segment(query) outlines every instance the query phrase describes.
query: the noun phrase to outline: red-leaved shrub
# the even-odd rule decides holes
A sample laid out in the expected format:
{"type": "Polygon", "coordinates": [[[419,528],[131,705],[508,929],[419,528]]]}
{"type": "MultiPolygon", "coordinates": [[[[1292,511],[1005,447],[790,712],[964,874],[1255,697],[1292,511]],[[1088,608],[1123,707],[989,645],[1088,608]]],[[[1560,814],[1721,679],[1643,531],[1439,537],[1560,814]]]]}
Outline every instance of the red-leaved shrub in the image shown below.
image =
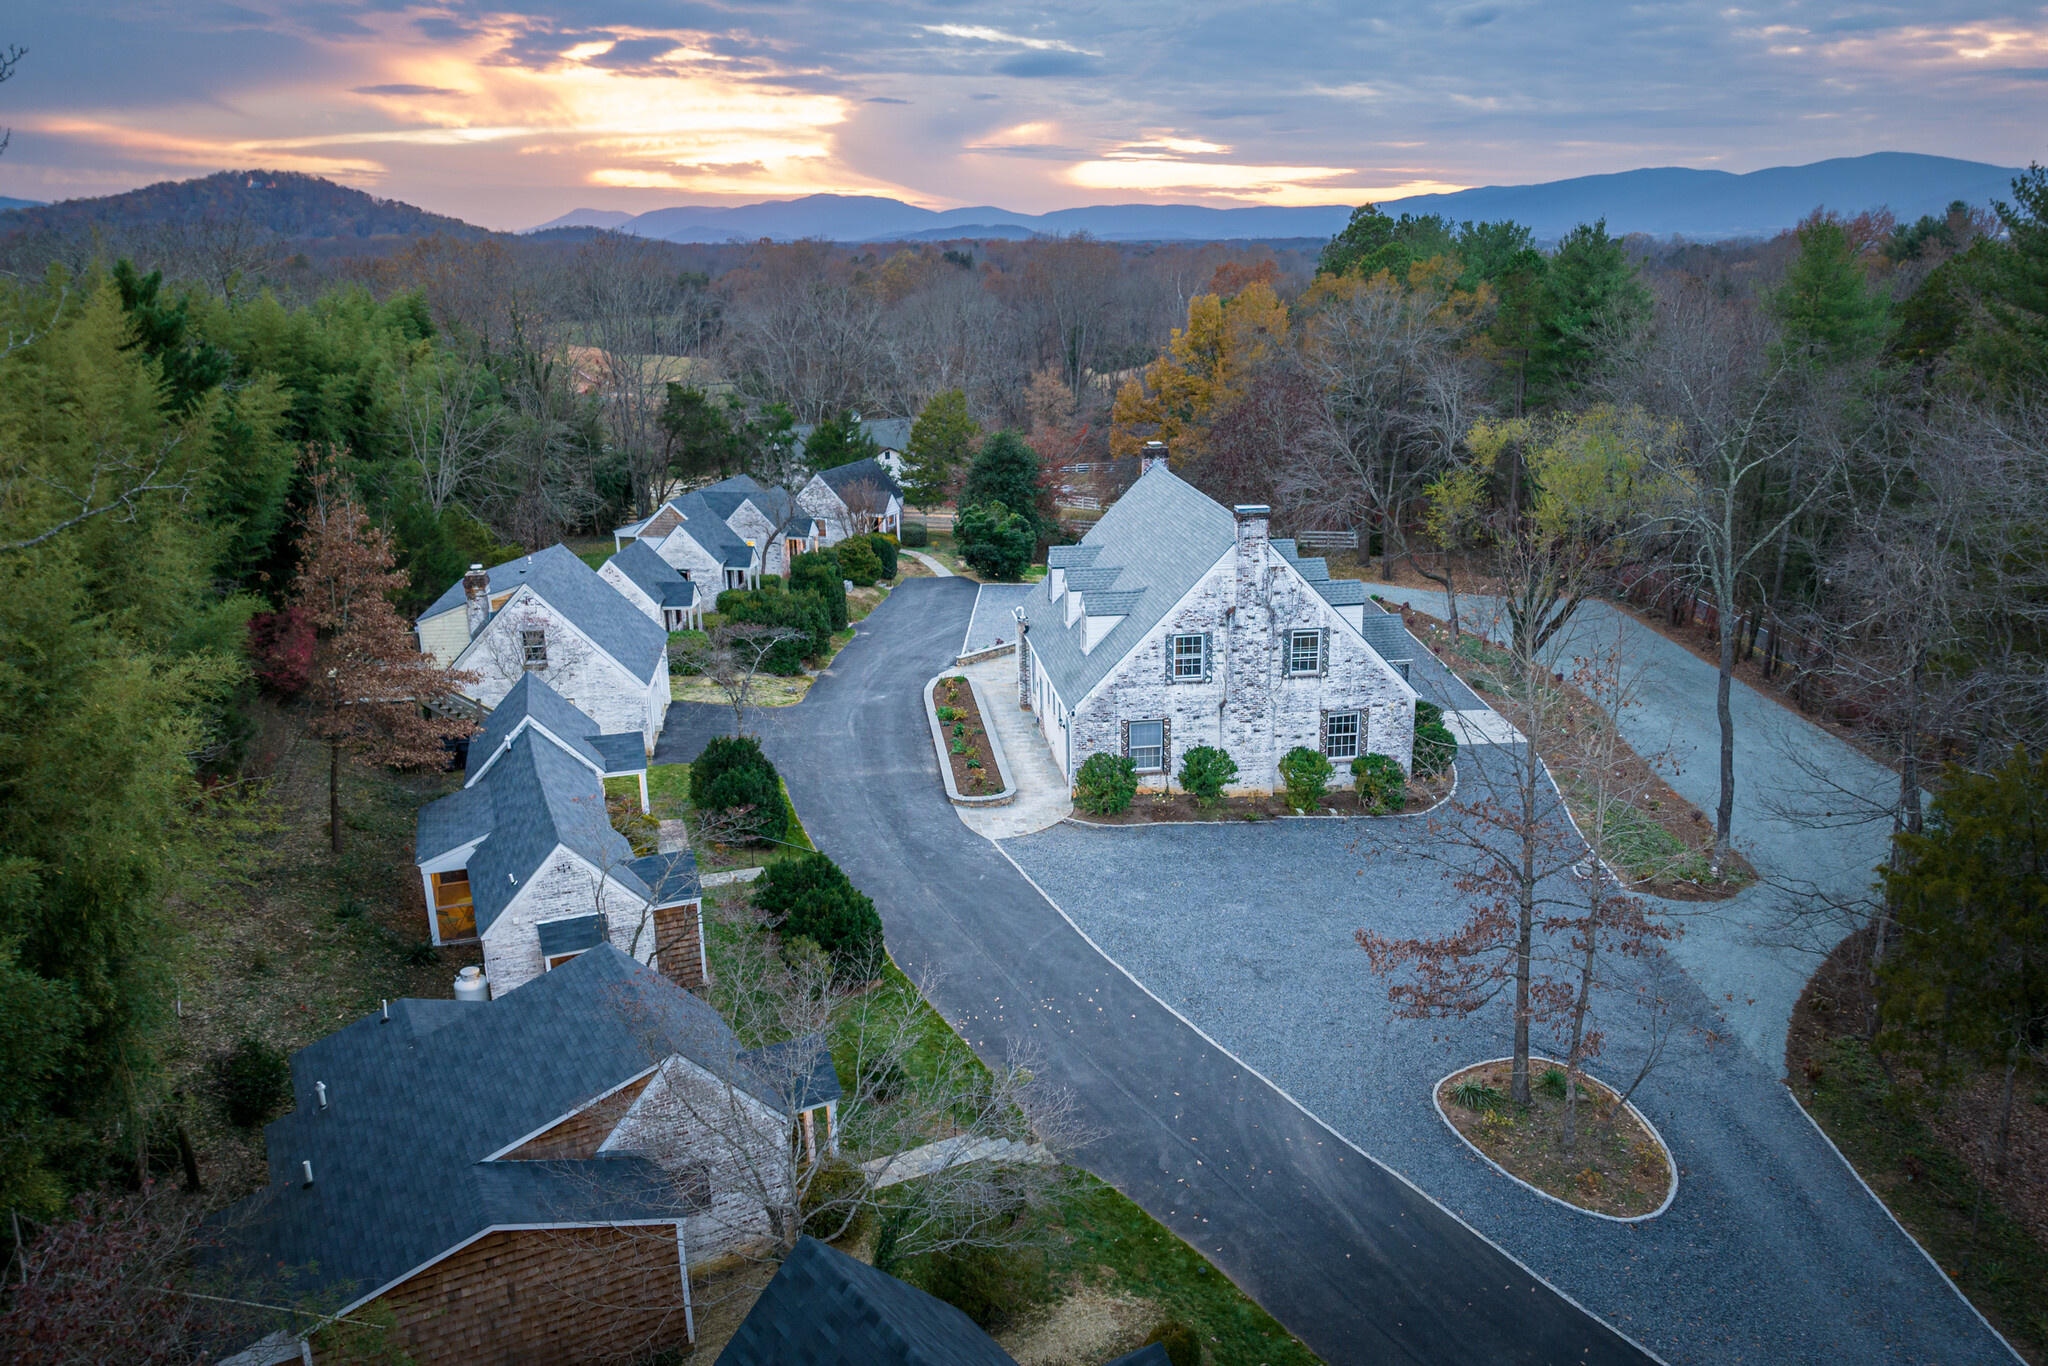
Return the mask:
{"type": "Polygon", "coordinates": [[[313,626],[302,607],[293,604],[279,611],[256,614],[249,622],[249,648],[255,676],[266,690],[286,699],[296,695],[308,684],[316,640],[313,626]]]}

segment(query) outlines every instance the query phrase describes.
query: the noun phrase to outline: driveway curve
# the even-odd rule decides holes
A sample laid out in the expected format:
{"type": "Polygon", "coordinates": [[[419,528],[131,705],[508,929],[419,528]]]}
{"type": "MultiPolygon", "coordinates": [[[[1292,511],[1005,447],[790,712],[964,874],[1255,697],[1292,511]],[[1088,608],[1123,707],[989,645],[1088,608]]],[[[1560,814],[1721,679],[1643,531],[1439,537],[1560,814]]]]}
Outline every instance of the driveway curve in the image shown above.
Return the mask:
{"type": "Polygon", "coordinates": [[[944,799],[917,690],[952,660],[972,612],[975,585],[954,578],[909,580],[869,617],[801,705],[761,713],[762,740],[782,770],[809,833],[877,902],[894,958],[912,975],[930,974],[933,1002],[985,1058],[1027,1049],[1041,1072],[1072,1088],[1097,1141],[1075,1157],[1194,1245],[1329,1363],[1641,1363],[1649,1358],[1611,1326],[1584,1312],[1388,1169],[1371,1160],[1161,1004],[1092,946],[995,845],[965,829],[944,799]]]}

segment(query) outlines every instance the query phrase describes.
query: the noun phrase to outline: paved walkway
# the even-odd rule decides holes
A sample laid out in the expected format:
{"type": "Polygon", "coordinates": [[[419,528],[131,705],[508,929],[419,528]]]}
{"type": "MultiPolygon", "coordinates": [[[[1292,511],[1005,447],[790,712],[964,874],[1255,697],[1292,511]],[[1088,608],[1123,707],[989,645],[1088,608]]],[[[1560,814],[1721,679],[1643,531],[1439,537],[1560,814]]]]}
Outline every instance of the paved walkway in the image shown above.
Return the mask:
{"type": "MultiPolygon", "coordinates": [[[[1853,898],[1868,887],[1889,846],[1886,823],[1844,823],[1854,806],[1886,803],[1897,777],[1842,741],[1738,681],[1730,699],[1736,728],[1736,802],[1732,831],[1735,843],[1760,873],[1760,882],[1725,902],[1663,902],[1661,906],[1686,928],[1671,952],[1720,1008],[1732,1031],[1774,1076],[1782,1076],[1789,1018],[1805,983],[1844,931],[1838,926],[1792,915],[1828,899],[1853,898]]],[[[1666,753],[1674,765],[1662,774],[1673,789],[1710,818],[1718,802],[1719,729],[1715,709],[1717,670],[1687,650],[1605,603],[1589,602],[1579,608],[1558,647],[1566,657],[1621,639],[1626,659],[1643,670],[1638,706],[1623,716],[1622,732],[1640,754],[1666,753]]],[[[1373,584],[1372,591],[1442,618],[1448,612],[1439,592],[1373,584]]],[[[1492,598],[1460,594],[1461,623],[1502,637],[1492,598]]]]}
{"type": "Polygon", "coordinates": [[[955,577],[954,572],[932,556],[916,550],[904,548],[899,550],[900,554],[909,556],[930,570],[935,577],[955,577]]]}
{"type": "Polygon", "coordinates": [[[987,719],[1004,748],[1004,756],[1019,791],[1014,801],[1001,807],[954,807],[955,812],[970,829],[990,839],[1012,838],[1043,830],[1065,819],[1073,810],[1070,790],[1038,729],[1034,715],[1017,706],[1016,657],[1010,653],[959,668],[976,681],[994,713],[987,719]]]}

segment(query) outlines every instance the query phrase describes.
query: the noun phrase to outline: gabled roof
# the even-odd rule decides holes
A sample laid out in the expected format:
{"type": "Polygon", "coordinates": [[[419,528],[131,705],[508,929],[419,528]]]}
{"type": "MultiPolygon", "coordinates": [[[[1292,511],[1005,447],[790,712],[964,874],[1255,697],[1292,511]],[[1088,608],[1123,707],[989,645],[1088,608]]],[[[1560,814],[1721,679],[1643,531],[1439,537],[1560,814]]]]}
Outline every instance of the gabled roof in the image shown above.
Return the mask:
{"type": "Polygon", "coordinates": [[[719,1358],[719,1366],[783,1366],[800,1361],[808,1366],[1016,1366],[1015,1360],[959,1310],[914,1287],[811,1238],[803,1237],[784,1261],[719,1358]]]}
{"type": "Polygon", "coordinates": [[[536,725],[587,763],[607,770],[606,755],[592,742],[599,728],[591,718],[565,699],[535,673],[524,673],[502,700],[486,717],[483,728],[471,741],[466,757],[466,786],[481,779],[501,750],[520,734],[536,725]]]}
{"type": "Polygon", "coordinates": [[[706,499],[702,490],[672,499],[666,506],[676,510],[684,519],[669,535],[687,535],[724,567],[745,568],[753,562],[754,549],[726,523],[723,515],[706,499]]]}
{"type": "Polygon", "coordinates": [[[609,823],[601,777],[529,728],[521,732],[475,784],[421,809],[414,855],[423,862],[481,837],[467,864],[479,936],[486,932],[524,885],[563,846],[607,874],[628,892],[646,899],[652,892],[630,866],[633,856],[629,844],[609,823]]]}
{"type": "MultiPolygon", "coordinates": [[[[491,598],[510,591],[530,579],[537,569],[545,567],[558,553],[575,561],[575,554],[559,543],[534,554],[519,557],[487,569],[488,593],[491,598]]],[[[462,609],[465,604],[463,579],[459,578],[422,613],[417,620],[423,622],[451,610],[462,609]]]]}
{"type": "Polygon", "coordinates": [[[303,1291],[334,1287],[345,1301],[366,1297],[492,1226],[676,1220],[692,1212],[649,1160],[631,1155],[542,1161],[486,1161],[677,1054],[736,1084],[772,1108],[782,1108],[772,1092],[739,1060],[740,1044],[713,1008],[610,945],[602,945],[488,1003],[393,1001],[388,1023],[372,1013],[300,1051],[291,1058],[295,1111],[265,1128],[270,1185],[233,1209],[221,1225],[226,1250],[256,1274],[293,1266],[303,1291]],[[326,1082],[329,1107],[319,1109],[314,1083],[326,1082]],[[314,1182],[304,1185],[301,1162],[312,1162],[314,1182]]]}
{"type": "Polygon", "coordinates": [[[1026,596],[1021,607],[1031,627],[1030,640],[1050,681],[1069,706],[1077,705],[1235,544],[1236,524],[1232,513],[1160,465],[1145,474],[1113,505],[1075,547],[1054,547],[1050,563],[1065,568],[1067,585],[1082,592],[1084,608],[1092,614],[1124,617],[1092,650],[1085,652],[1085,617],[1066,625],[1064,606],[1050,598],[1049,577],[1026,596]]]}
{"type": "MultiPolygon", "coordinates": [[[[667,634],[571,551],[559,543],[536,554],[491,570],[491,594],[527,585],[573,627],[639,679],[651,683],[658,668],[666,668],[667,634]]],[[[462,602],[460,582],[427,613],[434,616],[444,601],[462,602]]]]}
{"type": "Polygon", "coordinates": [[[819,1037],[813,1035],[751,1050],[742,1056],[749,1066],[768,1079],[779,1092],[789,1092],[789,1109],[801,1112],[841,1099],[843,1093],[829,1049],[819,1037]]]}
{"type": "Polygon", "coordinates": [[[1333,579],[1328,572],[1327,561],[1320,557],[1302,557],[1298,553],[1294,539],[1272,539],[1271,544],[1325,600],[1334,605],[1358,605],[1368,600],[1365,584],[1357,579],[1333,579]]]}
{"type": "Polygon", "coordinates": [[[654,906],[666,907],[701,897],[702,885],[693,849],[685,849],[643,856],[633,860],[629,866],[637,877],[649,888],[654,906]]]}
{"type": "Polygon", "coordinates": [[[844,495],[859,483],[871,483],[880,491],[901,499],[902,490],[888,470],[873,457],[819,472],[818,477],[843,501],[844,495]]]}
{"type": "Polygon", "coordinates": [[[694,587],[690,580],[684,579],[680,572],[662,558],[648,542],[636,539],[606,561],[657,604],[688,607],[694,600],[694,587]],[[685,600],[678,602],[669,602],[669,594],[680,591],[685,600]]]}

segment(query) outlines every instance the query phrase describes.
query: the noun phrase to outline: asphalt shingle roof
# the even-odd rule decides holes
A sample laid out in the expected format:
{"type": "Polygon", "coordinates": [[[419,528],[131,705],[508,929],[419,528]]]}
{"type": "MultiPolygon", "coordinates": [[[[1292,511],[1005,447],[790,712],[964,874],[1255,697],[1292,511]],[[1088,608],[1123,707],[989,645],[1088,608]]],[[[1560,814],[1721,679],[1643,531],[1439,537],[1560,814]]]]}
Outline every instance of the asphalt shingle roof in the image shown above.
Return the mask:
{"type": "Polygon", "coordinates": [[[537,926],[538,945],[543,958],[591,949],[607,940],[605,921],[602,916],[594,912],[589,915],[545,922],[537,926]]]}
{"type": "Polygon", "coordinates": [[[1046,674],[1069,707],[1075,706],[1235,544],[1236,526],[1233,514],[1160,465],[1147,472],[1112,506],[1076,547],[1054,548],[1068,584],[1084,593],[1084,603],[1100,601],[1125,608],[1123,619],[1090,651],[1085,652],[1085,616],[1066,625],[1064,606],[1051,600],[1049,582],[1042,582],[1022,601],[1033,643],[1046,674]]]}
{"type": "Polygon", "coordinates": [[[743,568],[751,564],[754,552],[743,537],[734,531],[701,490],[671,500],[667,506],[674,508],[684,519],[670,535],[687,534],[724,567],[743,568]]]}
{"type": "Polygon", "coordinates": [[[482,729],[470,742],[466,767],[469,782],[475,782],[494,756],[530,725],[538,725],[589,763],[603,767],[604,754],[591,741],[598,729],[595,722],[537,675],[526,672],[486,718],[482,729]]]}
{"type": "Polygon", "coordinates": [[[819,472],[819,476],[834,493],[843,497],[848,490],[862,482],[872,483],[883,492],[901,499],[902,491],[889,471],[874,458],[868,458],[819,472]]]}
{"type": "Polygon", "coordinates": [[[298,1052],[291,1061],[295,1111],[265,1128],[270,1184],[223,1219],[224,1250],[256,1273],[294,1266],[304,1291],[349,1287],[344,1298],[367,1295],[493,1225],[676,1219],[689,1212],[649,1160],[631,1156],[549,1161],[484,1161],[678,1053],[775,1106],[774,1094],[738,1061],[738,1041],[711,1007],[609,945],[601,945],[492,1002],[394,1001],[388,1023],[372,1013],[298,1052]],[[329,1108],[319,1109],[314,1083],[326,1082],[329,1108]],[[304,1161],[312,1162],[314,1183],[303,1184],[304,1161]]]}
{"type": "Polygon", "coordinates": [[[663,559],[647,541],[635,539],[606,562],[617,568],[625,577],[658,604],[688,606],[688,602],[673,604],[666,602],[666,595],[678,586],[690,590],[690,581],[683,578],[680,572],[663,559]]]}
{"type": "Polygon", "coordinates": [[[467,865],[479,936],[483,934],[543,864],[564,846],[607,873],[623,888],[644,898],[651,892],[631,867],[631,847],[609,822],[601,777],[529,728],[513,739],[503,754],[475,784],[422,808],[418,821],[414,856],[424,861],[482,836],[467,865]]]}
{"type": "Polygon", "coordinates": [[[644,771],[648,765],[644,739],[638,731],[612,734],[601,734],[588,737],[591,744],[602,755],[606,776],[620,776],[644,771]]]}
{"type": "Polygon", "coordinates": [[[912,1286],[806,1236],[786,1258],[718,1359],[718,1366],[783,1366],[800,1362],[810,1366],[1016,1366],[1015,1360],[961,1311],[912,1286]]]}
{"type": "Polygon", "coordinates": [[[741,1057],[781,1092],[790,1092],[790,1108],[794,1111],[808,1110],[840,1099],[843,1093],[829,1049],[817,1036],[810,1036],[752,1050],[741,1057]]]}
{"type": "Polygon", "coordinates": [[[669,906],[700,897],[702,893],[701,879],[693,850],[686,848],[678,851],[648,855],[636,858],[628,865],[637,877],[649,888],[655,906],[669,906]]]}
{"type": "MultiPolygon", "coordinates": [[[[907,446],[913,423],[911,419],[896,418],[892,419],[864,419],[860,424],[861,430],[876,441],[877,445],[884,451],[903,451],[907,446]]],[[[799,424],[793,430],[800,444],[806,447],[811,434],[816,428],[816,424],[799,424]]]]}

